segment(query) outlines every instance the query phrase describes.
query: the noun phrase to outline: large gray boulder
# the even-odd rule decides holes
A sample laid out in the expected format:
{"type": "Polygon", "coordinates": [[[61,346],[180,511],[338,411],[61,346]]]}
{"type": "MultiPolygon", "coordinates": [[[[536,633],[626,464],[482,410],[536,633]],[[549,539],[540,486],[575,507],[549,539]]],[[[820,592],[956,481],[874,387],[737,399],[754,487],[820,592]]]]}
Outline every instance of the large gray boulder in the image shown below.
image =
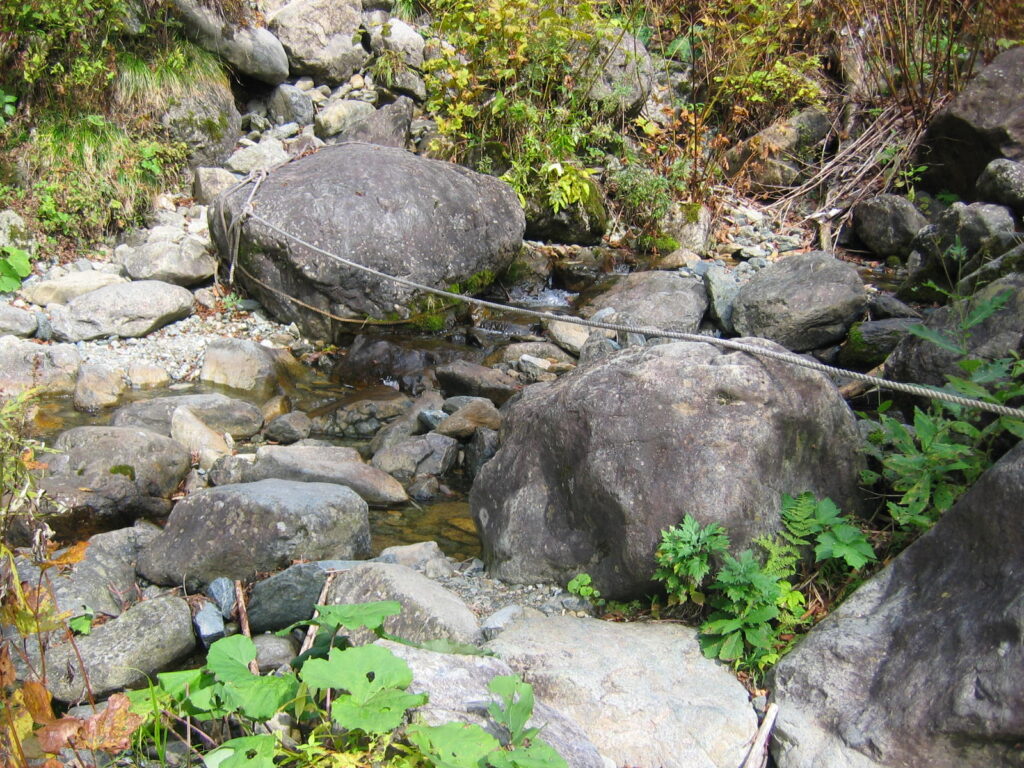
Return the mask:
{"type": "Polygon", "coordinates": [[[60,341],[81,341],[109,337],[141,337],[174,321],[183,319],[192,313],[194,301],[191,292],[183,287],[155,280],[142,281],[110,285],[72,299],[66,306],[56,305],[50,308],[54,338],[60,341]]]}
{"type": "Polygon", "coordinates": [[[734,768],[742,764],[758,724],[745,689],[726,668],[702,656],[694,629],[674,624],[648,623],[615,623],[569,617],[547,617],[519,620],[486,645],[534,687],[535,695],[574,719],[601,753],[616,765],[649,768],[734,768]]]}
{"type": "Polygon", "coordinates": [[[35,314],[8,304],[0,304],[0,336],[12,335],[19,337],[30,337],[34,335],[38,326],[38,321],[35,314]]]}
{"type": "Polygon", "coordinates": [[[258,400],[268,399],[289,383],[292,377],[299,378],[303,372],[302,366],[287,349],[270,347],[247,339],[225,338],[212,341],[207,347],[199,380],[247,393],[258,400]]]}
{"type": "Polygon", "coordinates": [[[362,68],[370,56],[357,34],[362,22],[360,0],[291,0],[269,16],[268,27],[277,36],[287,53],[292,75],[311,75],[318,81],[337,86],[362,68]]]}
{"type": "Polygon", "coordinates": [[[191,464],[188,449],[173,440],[142,428],[125,427],[81,426],[66,431],[56,440],[54,447],[59,453],[49,459],[49,470],[52,475],[74,475],[83,486],[113,474],[119,474],[131,480],[143,495],[168,498],[187,473],[191,464]]]}
{"type": "MultiPolygon", "coordinates": [[[[354,142],[328,147],[273,171],[255,194],[254,203],[261,216],[292,235],[367,266],[433,287],[445,287],[486,271],[496,273],[508,265],[520,248],[526,220],[514,191],[502,181],[447,163],[420,157],[396,148],[354,142]]],[[[345,266],[267,227],[250,217],[242,223],[238,258],[239,276],[248,291],[282,322],[297,322],[308,335],[331,339],[335,331],[333,320],[283,298],[254,281],[258,280],[318,309],[342,316],[383,315],[407,309],[414,301],[416,291],[345,266]]],[[[228,254],[228,243],[220,222],[222,210],[228,222],[240,212],[252,190],[241,190],[220,196],[210,208],[210,227],[221,253],[228,254]]]]}
{"type": "Polygon", "coordinates": [[[59,395],[70,394],[74,391],[81,359],[79,352],[72,344],[41,345],[12,336],[0,336],[0,397],[12,396],[31,388],[36,388],[40,393],[59,395]]]}
{"type": "MultiPolygon", "coordinates": [[[[433,727],[453,722],[478,724],[497,738],[506,737],[489,717],[484,716],[480,703],[498,699],[487,688],[493,677],[515,674],[511,667],[499,659],[492,657],[449,654],[417,648],[381,639],[378,644],[388,649],[408,664],[414,676],[408,690],[414,693],[427,693],[428,702],[414,711],[417,720],[433,727]]],[[[580,725],[541,699],[535,698],[533,714],[526,726],[541,728],[540,737],[554,748],[566,761],[571,768],[606,768],[606,764],[580,725]]]]}
{"type": "Polygon", "coordinates": [[[610,289],[584,305],[580,310],[585,318],[604,308],[613,308],[617,314],[627,316],[632,323],[685,333],[696,333],[708,305],[707,293],[701,280],[673,272],[650,271],[631,274],[618,279],[610,289]]]}
{"type": "Polygon", "coordinates": [[[234,438],[247,438],[259,431],[263,423],[263,417],[260,409],[250,403],[220,394],[199,394],[163,397],[132,403],[119,408],[113,415],[111,423],[116,426],[139,426],[162,435],[170,435],[172,417],[178,407],[187,407],[208,426],[218,432],[230,434],[234,438]]]}
{"type": "Polygon", "coordinates": [[[977,181],[977,194],[982,201],[1007,206],[1015,211],[1019,216],[1024,214],[1024,163],[1001,158],[989,163],[977,181]]]}
{"type": "Polygon", "coordinates": [[[282,82],[289,76],[289,62],[281,42],[265,28],[249,25],[243,19],[227,18],[214,7],[199,0],[172,0],[182,21],[186,34],[203,48],[219,55],[242,73],[273,86],[282,82]]]}
{"type": "Polygon", "coordinates": [[[852,323],[862,315],[867,303],[867,295],[856,269],[827,253],[818,251],[790,256],[758,272],[739,290],[733,306],[732,321],[738,334],[767,338],[795,351],[805,351],[823,347],[843,339],[852,323]]]}
{"type": "Polygon", "coordinates": [[[139,573],[156,584],[181,585],[192,591],[220,576],[236,579],[250,579],[258,573],[280,569],[299,559],[353,558],[368,555],[370,543],[367,505],[352,489],[337,485],[276,480],[265,480],[260,482],[221,486],[196,492],[176,505],[160,535],[141,552],[138,564],[139,573]]]}
{"type": "Polygon", "coordinates": [[[1019,745],[1024,739],[1024,641],[1020,606],[1024,604],[1024,584],[1020,577],[1024,530],[1020,524],[1020,501],[1024,496],[1024,447],[1021,443],[996,464],[926,533],[810,632],[776,668],[769,684],[780,707],[772,751],[780,768],[889,768],[926,765],[932,768],[982,768],[1024,765],[1019,745]]]}
{"type": "Polygon", "coordinates": [[[939,386],[946,385],[946,375],[964,376],[964,372],[957,362],[965,358],[989,361],[1024,353],[1024,274],[1017,273],[1000,279],[981,289],[972,297],[932,312],[924,323],[926,328],[944,335],[955,344],[962,344],[968,353],[963,355],[925,339],[912,335],[905,336],[895,348],[886,362],[886,374],[896,380],[939,386]],[[962,318],[966,318],[973,308],[1005,293],[1010,293],[1009,300],[984,321],[968,330],[961,328],[962,318]]]}
{"type": "Polygon", "coordinates": [[[1024,161],[1024,103],[1019,96],[1024,89],[1024,46],[1018,46],[1000,54],[971,81],[956,98],[933,118],[924,137],[924,143],[928,149],[921,159],[927,168],[926,180],[936,189],[949,189],[965,199],[974,199],[976,181],[990,161],[999,158],[1024,161]]]}
{"type": "MultiPolygon", "coordinates": [[[[614,598],[639,596],[652,590],[653,556],[663,530],[690,514],[703,524],[718,522],[726,527],[737,550],[749,546],[753,538],[779,529],[780,493],[812,492],[830,497],[848,513],[858,510],[859,438],[852,413],[823,374],[743,353],[726,351],[709,344],[682,342],[625,350],[547,384],[531,386],[503,411],[502,448],[478,473],[469,498],[489,571],[496,577],[518,583],[565,582],[583,570],[591,574],[602,592],[614,598]]],[[[771,343],[747,338],[746,343],[780,349],[771,343]]]]}
{"type": "Polygon", "coordinates": [[[580,76],[582,82],[590,82],[590,87],[587,96],[598,111],[608,115],[634,116],[645,103],[654,83],[654,68],[650,55],[641,41],[621,28],[614,28],[599,33],[593,51],[587,51],[584,55],[586,62],[580,76]]]}
{"type": "Polygon", "coordinates": [[[195,642],[189,605],[184,599],[176,597],[162,597],[137,603],[117,618],[94,628],[89,635],[76,637],[74,642],[47,648],[46,654],[47,688],[57,700],[72,703],[90,696],[99,698],[124,689],[144,685],[148,678],[171,667],[194,650],[195,642]]]}

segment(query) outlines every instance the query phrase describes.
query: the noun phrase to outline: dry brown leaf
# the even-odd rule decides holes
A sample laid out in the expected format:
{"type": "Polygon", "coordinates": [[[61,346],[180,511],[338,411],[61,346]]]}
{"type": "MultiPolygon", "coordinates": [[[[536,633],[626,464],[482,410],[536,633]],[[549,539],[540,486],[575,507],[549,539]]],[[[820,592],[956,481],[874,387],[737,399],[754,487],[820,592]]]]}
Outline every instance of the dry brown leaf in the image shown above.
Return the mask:
{"type": "Polygon", "coordinates": [[[144,722],[144,718],[130,711],[130,702],[126,694],[115,694],[109,698],[105,709],[85,721],[79,736],[78,746],[88,749],[113,752],[123,751],[129,747],[132,734],[144,722]]]}
{"type": "Polygon", "coordinates": [[[35,733],[41,747],[47,753],[56,754],[66,747],[75,738],[83,724],[82,720],[73,717],[66,716],[45,725],[35,733]]]}
{"type": "Polygon", "coordinates": [[[84,557],[89,544],[88,540],[70,546],[58,557],[44,562],[43,566],[67,566],[75,564],[81,561],[84,557]]]}
{"type": "Polygon", "coordinates": [[[5,643],[0,646],[0,688],[5,688],[14,684],[16,679],[16,673],[10,655],[8,646],[5,643]]]}
{"type": "Polygon", "coordinates": [[[34,722],[38,724],[46,724],[54,721],[55,717],[51,706],[52,697],[50,692],[39,681],[26,681],[23,686],[23,692],[25,705],[32,717],[34,722]]]}

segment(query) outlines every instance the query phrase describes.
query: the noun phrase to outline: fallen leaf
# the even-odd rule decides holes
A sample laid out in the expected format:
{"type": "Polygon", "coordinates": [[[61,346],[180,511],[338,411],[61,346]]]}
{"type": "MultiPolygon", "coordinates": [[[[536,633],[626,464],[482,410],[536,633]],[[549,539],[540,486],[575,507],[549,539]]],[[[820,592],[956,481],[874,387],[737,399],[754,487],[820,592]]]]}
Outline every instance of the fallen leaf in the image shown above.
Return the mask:
{"type": "Polygon", "coordinates": [[[109,698],[105,709],[87,719],[80,732],[77,746],[93,750],[117,752],[127,749],[130,745],[131,737],[137,728],[144,722],[145,718],[130,711],[130,701],[125,694],[115,694],[109,698]]]}
{"type": "Polygon", "coordinates": [[[55,754],[69,745],[71,741],[78,733],[84,721],[73,717],[65,716],[45,725],[40,729],[35,734],[43,750],[48,753],[55,754]]]}
{"type": "Polygon", "coordinates": [[[26,681],[23,686],[23,693],[25,705],[36,724],[46,724],[54,721],[55,717],[51,706],[52,697],[47,688],[37,681],[26,681]]]}
{"type": "Polygon", "coordinates": [[[87,540],[68,547],[59,557],[44,562],[42,566],[67,566],[75,564],[81,561],[84,557],[89,544],[87,540]]]}

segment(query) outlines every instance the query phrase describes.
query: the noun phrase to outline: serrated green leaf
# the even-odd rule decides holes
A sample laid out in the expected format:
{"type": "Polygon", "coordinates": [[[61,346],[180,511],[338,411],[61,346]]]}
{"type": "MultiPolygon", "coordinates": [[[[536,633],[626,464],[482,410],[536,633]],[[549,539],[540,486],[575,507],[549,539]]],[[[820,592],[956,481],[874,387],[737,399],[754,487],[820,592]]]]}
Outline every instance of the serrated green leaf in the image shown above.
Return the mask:
{"type": "Polygon", "coordinates": [[[719,659],[725,661],[733,661],[741,657],[743,652],[743,642],[742,633],[737,631],[730,634],[725,637],[718,654],[719,659]]]}
{"type": "Polygon", "coordinates": [[[554,748],[542,740],[535,740],[527,746],[521,746],[509,751],[499,750],[491,753],[488,757],[488,764],[494,768],[568,768],[567,762],[554,748]]]}
{"type": "Polygon", "coordinates": [[[352,631],[363,628],[375,631],[383,626],[386,619],[401,612],[401,604],[395,601],[380,601],[376,602],[342,605],[317,605],[318,616],[314,621],[321,626],[347,629],[352,631]]]}
{"type": "Polygon", "coordinates": [[[488,706],[489,714],[509,731],[511,742],[517,745],[530,737],[525,730],[526,723],[532,715],[534,703],[533,687],[524,682],[516,675],[509,676],[494,676],[488,686],[489,691],[500,697],[501,703],[493,702],[488,706]]]}

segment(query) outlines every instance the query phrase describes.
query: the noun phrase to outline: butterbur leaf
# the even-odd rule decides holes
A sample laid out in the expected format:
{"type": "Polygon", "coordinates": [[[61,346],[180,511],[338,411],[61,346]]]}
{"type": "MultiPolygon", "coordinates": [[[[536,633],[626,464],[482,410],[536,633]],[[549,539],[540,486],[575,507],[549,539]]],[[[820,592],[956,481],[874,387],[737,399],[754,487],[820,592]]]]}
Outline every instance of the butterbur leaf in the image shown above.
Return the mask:
{"type": "Polygon", "coordinates": [[[203,760],[207,768],[275,768],[274,755],[276,747],[276,740],[274,736],[266,734],[243,737],[230,740],[203,756],[203,760]]]}
{"type": "Polygon", "coordinates": [[[303,665],[301,673],[302,680],[312,687],[322,689],[335,688],[344,690],[355,696],[364,700],[378,691],[387,687],[404,689],[412,682],[412,673],[405,661],[397,657],[387,649],[374,645],[349,648],[342,651],[331,649],[327,660],[313,659],[303,665]]]}
{"type": "Polygon", "coordinates": [[[406,738],[432,761],[437,768],[480,768],[485,757],[500,749],[500,742],[477,725],[451,722],[440,726],[412,725],[406,729],[406,738]]]}
{"type": "Polygon", "coordinates": [[[567,762],[553,747],[541,740],[537,740],[526,746],[521,746],[509,751],[497,751],[488,756],[488,763],[495,768],[568,768],[567,762]]]}
{"type": "Polygon", "coordinates": [[[489,682],[488,689],[501,698],[501,703],[492,702],[487,710],[495,720],[507,728],[513,744],[518,744],[527,737],[524,731],[527,722],[532,714],[534,706],[534,698],[532,686],[523,682],[518,676],[496,676],[489,682]]]}
{"type": "Polygon", "coordinates": [[[298,680],[294,675],[272,676],[258,676],[250,674],[249,678],[223,684],[223,696],[227,704],[233,709],[256,721],[269,720],[295,696],[298,688],[298,680]]]}
{"type": "Polygon", "coordinates": [[[346,605],[320,605],[316,606],[319,616],[313,621],[321,626],[327,626],[352,630],[363,628],[375,631],[381,628],[388,617],[400,614],[401,606],[397,601],[380,601],[376,602],[346,605]]]}
{"type": "Polygon", "coordinates": [[[402,724],[406,710],[426,703],[428,697],[424,694],[412,694],[396,688],[385,688],[365,698],[348,695],[341,695],[332,703],[331,712],[332,720],[340,726],[350,730],[361,730],[369,734],[390,732],[402,724]]]}
{"type": "Polygon", "coordinates": [[[253,676],[248,663],[256,659],[257,651],[255,645],[252,640],[244,635],[238,634],[220,639],[211,645],[207,657],[207,668],[222,682],[245,680],[253,676]]]}

